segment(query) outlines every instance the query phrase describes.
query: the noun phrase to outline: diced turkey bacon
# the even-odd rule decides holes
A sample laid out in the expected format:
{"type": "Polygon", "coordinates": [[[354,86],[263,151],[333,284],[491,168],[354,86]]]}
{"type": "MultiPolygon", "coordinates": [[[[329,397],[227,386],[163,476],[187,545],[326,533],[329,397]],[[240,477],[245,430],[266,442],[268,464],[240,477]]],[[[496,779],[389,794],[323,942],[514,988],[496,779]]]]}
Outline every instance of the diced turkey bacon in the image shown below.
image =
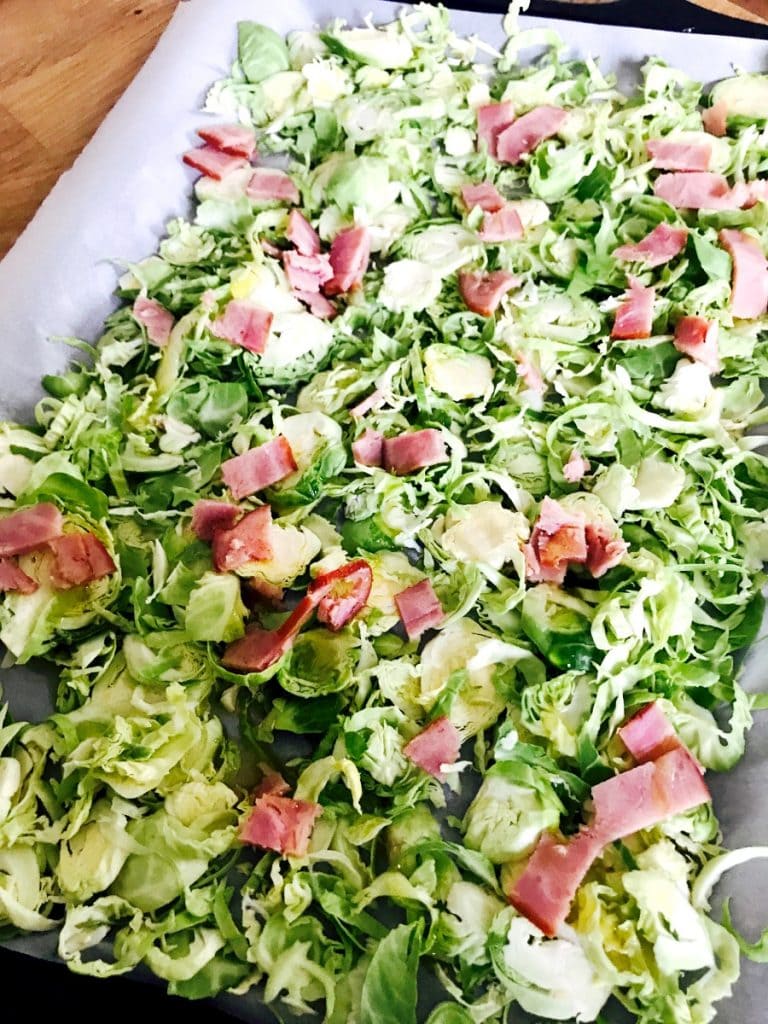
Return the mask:
{"type": "Polygon", "coordinates": [[[536,848],[523,872],[517,879],[508,895],[509,902],[547,936],[554,937],[566,919],[577,890],[595,859],[600,855],[604,844],[600,838],[587,828],[565,840],[546,832],[542,835],[536,848]]]}
{"type": "Polygon", "coordinates": [[[233,171],[248,166],[248,161],[243,157],[225,153],[211,145],[203,145],[183,153],[183,161],[188,165],[209,177],[220,180],[233,171]]]}
{"type": "Polygon", "coordinates": [[[332,571],[317,577],[307,589],[307,598],[317,602],[317,619],[334,631],[340,630],[358,614],[365,606],[371,591],[373,576],[370,565],[363,559],[357,559],[332,571]]]}
{"type": "Polygon", "coordinates": [[[705,130],[710,134],[717,137],[724,137],[727,131],[727,119],[728,111],[726,101],[720,100],[710,107],[702,110],[702,120],[705,130]]]}
{"type": "Polygon", "coordinates": [[[620,738],[631,755],[638,764],[653,761],[672,750],[682,746],[676,732],[656,701],[648,704],[633,716],[617,730],[620,738]]]}
{"type": "Polygon", "coordinates": [[[25,594],[30,594],[38,589],[38,583],[23,571],[14,559],[0,556],[0,592],[16,591],[25,594]]]}
{"type": "Polygon", "coordinates": [[[515,118],[514,105],[510,102],[506,101],[499,103],[493,103],[480,106],[477,110],[478,141],[485,144],[488,153],[493,157],[497,157],[497,141],[500,133],[514,122],[515,118]]]}
{"type": "Polygon", "coordinates": [[[620,563],[627,551],[627,546],[622,537],[618,535],[602,524],[586,522],[585,533],[588,551],[586,565],[593,577],[598,578],[620,563]]]}
{"type": "Polygon", "coordinates": [[[266,239],[262,238],[260,241],[260,245],[263,252],[267,255],[277,259],[281,259],[284,251],[276,245],[266,239]]]}
{"type": "Polygon", "coordinates": [[[461,738],[456,728],[448,718],[444,716],[435,720],[410,740],[403,749],[403,753],[414,763],[428,773],[442,782],[445,778],[445,770],[457,762],[461,745],[461,738]]]}
{"type": "Polygon", "coordinates": [[[425,579],[395,595],[394,601],[407,635],[410,640],[418,639],[426,630],[439,627],[444,620],[445,616],[441,603],[435,592],[429,579],[425,579]]]}
{"type": "Polygon", "coordinates": [[[444,437],[438,429],[428,428],[418,431],[404,433],[391,438],[386,438],[383,443],[383,464],[385,469],[397,475],[402,475],[449,460],[444,437]]]}
{"type": "MultiPolygon", "coordinates": [[[[746,190],[746,201],[742,204],[746,208],[751,208],[758,202],[768,203],[768,179],[757,179],[740,185],[746,190]]],[[[734,191],[739,187],[735,186],[734,191]]]]}
{"type": "Polygon", "coordinates": [[[278,168],[260,167],[255,169],[253,174],[250,178],[245,190],[247,196],[257,203],[276,202],[294,204],[298,203],[300,198],[298,189],[288,174],[278,168]]]}
{"type": "Polygon", "coordinates": [[[158,302],[153,299],[149,299],[140,295],[135,301],[132,310],[133,316],[145,329],[149,341],[159,347],[165,346],[169,339],[174,323],[173,315],[158,302]]]}
{"type": "Polygon", "coordinates": [[[192,511],[192,519],[191,526],[194,533],[200,540],[211,541],[218,530],[225,529],[231,529],[241,514],[241,509],[227,502],[204,499],[197,501],[192,511]]]}
{"type": "Polygon", "coordinates": [[[678,747],[658,757],[592,787],[592,798],[594,809],[593,831],[605,843],[609,843],[660,823],[670,817],[708,802],[711,798],[700,769],[691,755],[684,747],[678,747]]]}
{"type": "Polygon", "coordinates": [[[236,499],[240,500],[276,483],[293,473],[297,468],[293,453],[286,438],[281,435],[274,439],[222,463],[222,478],[236,499]]]}
{"type": "Polygon", "coordinates": [[[482,226],[478,234],[479,239],[487,243],[493,243],[521,239],[523,235],[523,226],[518,213],[513,207],[507,206],[496,212],[485,213],[482,226]]]}
{"type": "Polygon", "coordinates": [[[530,541],[524,547],[527,569],[527,578],[534,582],[563,583],[570,564],[584,564],[588,557],[585,520],[583,514],[568,511],[551,498],[545,497],[542,503],[540,513],[533,529],[530,541]]]}
{"type": "Polygon", "coordinates": [[[361,418],[370,411],[378,408],[384,403],[385,399],[384,392],[379,389],[376,389],[350,409],[350,415],[357,419],[361,418]]]}
{"type": "Polygon", "coordinates": [[[682,252],[686,245],[688,230],[684,227],[674,227],[665,223],[658,225],[644,238],[637,243],[624,244],[613,251],[614,258],[628,262],[636,261],[644,263],[648,267],[653,268],[666,263],[682,252]]]}
{"type": "Polygon", "coordinates": [[[44,547],[62,534],[63,520],[60,511],[51,503],[45,502],[18,510],[0,519],[0,557],[5,557],[24,554],[44,547]]]}
{"type": "Polygon", "coordinates": [[[377,431],[368,428],[351,446],[354,459],[357,464],[368,467],[381,467],[383,457],[384,435],[377,431]]]}
{"type": "Polygon", "coordinates": [[[469,271],[459,273],[458,278],[459,291],[467,307],[472,311],[487,317],[493,315],[504,295],[520,284],[520,277],[503,270],[497,270],[486,273],[469,271]]]}
{"type": "Polygon", "coordinates": [[[563,467],[563,474],[567,482],[572,483],[580,482],[590,469],[590,462],[574,448],[571,452],[568,460],[563,467]]]}
{"type": "Polygon", "coordinates": [[[369,263],[371,239],[367,227],[353,227],[340,231],[332,241],[329,255],[333,275],[324,288],[325,293],[330,296],[346,293],[361,284],[369,263]]]}
{"type": "Polygon", "coordinates": [[[265,775],[255,788],[253,792],[254,798],[268,795],[277,796],[284,796],[289,792],[291,787],[285,780],[279,772],[267,769],[265,775]]]}
{"type": "Polygon", "coordinates": [[[308,306],[311,313],[320,319],[333,319],[337,313],[335,306],[322,294],[318,292],[299,290],[294,290],[295,297],[308,306]]]}
{"type": "Polygon", "coordinates": [[[681,745],[656,758],[653,763],[655,767],[655,788],[662,796],[664,816],[661,820],[674,815],[681,814],[704,803],[710,802],[712,798],[703,777],[703,770],[686,747],[681,745]]]}
{"type": "Polygon", "coordinates": [[[214,566],[219,573],[233,571],[252,561],[262,561],[271,558],[273,554],[271,508],[265,505],[248,512],[231,527],[226,529],[216,528],[212,540],[212,553],[214,566]]]}
{"type": "Polygon", "coordinates": [[[709,142],[695,142],[677,141],[669,139],[651,139],[646,144],[647,153],[652,160],[655,168],[663,170],[678,171],[708,171],[712,153],[712,148],[709,142]]]}
{"type": "Polygon", "coordinates": [[[197,130],[198,136],[213,147],[225,153],[249,159],[253,156],[256,146],[256,138],[253,129],[240,124],[226,124],[222,125],[205,126],[197,130]]]}
{"type": "Polygon", "coordinates": [[[739,209],[745,199],[732,191],[726,178],[720,174],[709,172],[672,172],[659,175],[654,184],[654,194],[677,209],[739,209]]]}
{"type": "Polygon", "coordinates": [[[260,354],[264,352],[268,341],[274,314],[245,300],[233,299],[228,302],[223,315],[211,324],[211,333],[218,338],[228,341],[254,353],[260,354]]]}
{"type": "Polygon", "coordinates": [[[485,212],[492,213],[501,210],[505,205],[505,201],[491,182],[485,181],[478,184],[463,185],[461,189],[462,202],[470,210],[477,206],[485,212]]]}
{"type": "Polygon", "coordinates": [[[51,581],[56,588],[65,589],[90,583],[114,572],[116,568],[115,563],[101,540],[91,533],[72,533],[53,539],[49,545],[54,557],[50,570],[51,581]]]}
{"type": "Polygon", "coordinates": [[[722,229],[719,235],[720,242],[731,256],[733,264],[732,291],[730,304],[733,315],[738,318],[751,319],[762,316],[768,307],[768,264],[760,242],[754,237],[736,229],[722,229]]]}
{"type": "Polygon", "coordinates": [[[520,352],[514,357],[517,365],[517,374],[525,383],[527,389],[539,395],[543,395],[548,387],[538,367],[531,356],[527,353],[520,352]]]}
{"type": "Polygon", "coordinates": [[[714,373],[719,372],[720,364],[718,342],[718,325],[716,321],[709,321],[702,317],[694,316],[685,316],[679,320],[675,327],[674,338],[674,346],[682,353],[694,360],[700,362],[714,373]]]}
{"type": "Polygon", "coordinates": [[[299,253],[305,256],[311,256],[321,254],[321,245],[319,235],[301,211],[297,209],[292,209],[289,215],[286,236],[295,247],[299,253]]]}
{"type": "Polygon", "coordinates": [[[523,155],[530,153],[543,141],[555,135],[559,130],[568,116],[564,109],[552,106],[540,106],[523,115],[501,132],[496,139],[496,157],[501,162],[517,164],[523,155]]]}
{"type": "Polygon", "coordinates": [[[319,293],[321,288],[333,277],[329,255],[319,254],[306,256],[294,251],[283,252],[283,264],[289,283],[294,290],[308,294],[319,293]]]}
{"type": "Polygon", "coordinates": [[[322,807],[316,803],[292,799],[281,795],[267,794],[257,798],[248,816],[242,824],[239,837],[241,841],[288,856],[303,856],[307,853],[309,842],[316,818],[322,814],[322,807]]]}
{"type": "Polygon", "coordinates": [[[643,287],[635,278],[630,278],[629,289],[625,299],[616,311],[611,337],[615,339],[638,339],[650,337],[652,328],[655,292],[653,288],[643,287]]]}

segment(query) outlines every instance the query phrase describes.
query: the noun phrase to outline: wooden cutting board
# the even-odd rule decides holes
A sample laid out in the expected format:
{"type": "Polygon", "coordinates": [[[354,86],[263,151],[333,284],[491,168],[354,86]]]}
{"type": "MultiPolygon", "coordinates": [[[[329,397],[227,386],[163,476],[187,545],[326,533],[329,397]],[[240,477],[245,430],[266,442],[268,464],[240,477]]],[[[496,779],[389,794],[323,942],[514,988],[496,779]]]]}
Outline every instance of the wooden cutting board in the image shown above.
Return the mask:
{"type": "MultiPolygon", "coordinates": [[[[0,137],[4,141],[0,155],[0,257],[7,251],[62,172],[68,168],[149,54],[177,6],[174,0],[0,0],[0,137]]],[[[768,0],[696,0],[701,7],[760,23],[768,23],[768,0]]],[[[602,0],[574,0],[588,3],[602,0]]]]}

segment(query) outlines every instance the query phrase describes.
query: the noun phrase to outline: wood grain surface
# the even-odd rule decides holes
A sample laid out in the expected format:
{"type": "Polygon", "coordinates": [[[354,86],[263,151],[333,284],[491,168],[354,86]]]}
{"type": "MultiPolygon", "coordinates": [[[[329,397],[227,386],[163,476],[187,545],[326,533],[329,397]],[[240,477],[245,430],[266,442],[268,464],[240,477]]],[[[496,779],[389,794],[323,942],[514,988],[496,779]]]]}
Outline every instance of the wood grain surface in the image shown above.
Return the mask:
{"type": "MultiPolygon", "coordinates": [[[[4,139],[0,155],[0,257],[7,251],[62,172],[68,168],[146,59],[176,8],[176,0],[0,0],[0,138],[4,139]]],[[[692,0],[704,8],[758,22],[768,23],[768,0],[692,0]]]]}

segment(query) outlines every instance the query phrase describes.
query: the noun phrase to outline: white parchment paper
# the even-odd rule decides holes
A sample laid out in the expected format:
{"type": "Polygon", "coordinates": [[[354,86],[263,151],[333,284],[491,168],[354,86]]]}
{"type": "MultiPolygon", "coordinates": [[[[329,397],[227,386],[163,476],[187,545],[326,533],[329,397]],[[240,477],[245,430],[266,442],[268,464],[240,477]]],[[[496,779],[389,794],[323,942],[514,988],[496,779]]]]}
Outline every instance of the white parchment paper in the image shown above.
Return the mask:
{"type": "MultiPolygon", "coordinates": [[[[73,336],[92,341],[114,303],[112,296],[120,266],[154,252],[167,220],[188,212],[195,173],[181,163],[180,154],[196,142],[195,129],[207,119],[199,110],[211,82],[227,74],[235,53],[237,20],[260,20],[282,33],[323,23],[334,16],[358,22],[370,12],[376,20],[389,20],[400,5],[382,0],[277,0],[189,0],[180,6],[150,58],[74,165],[60,180],[0,267],[0,418],[27,421],[39,396],[41,375],[62,369],[71,357],[71,350],[49,339],[73,336]]],[[[598,56],[604,69],[618,72],[621,84],[629,85],[646,57],[657,55],[707,83],[730,74],[733,68],[768,71],[768,42],[681,34],[525,18],[524,27],[545,26],[559,30],[575,54],[598,56]]],[[[768,843],[768,722],[753,729],[747,758],[732,774],[711,780],[717,810],[730,846],[768,843]]],[[[768,1018],[768,970],[747,963],[733,999],[723,1004],[717,1019],[724,1024],[763,1024],[768,1018]]],[[[760,882],[760,868],[744,868],[720,888],[735,895],[736,917],[756,931],[768,918],[768,885],[760,882]]],[[[29,668],[8,673],[3,681],[16,717],[38,717],[46,712],[41,676],[29,668]]],[[[491,43],[502,43],[501,16],[455,11],[454,24],[461,33],[475,33],[491,43]]],[[[743,675],[748,689],[768,689],[768,657],[756,647],[743,675]]],[[[253,1001],[237,1003],[227,996],[225,1005],[244,1019],[259,1021],[268,1019],[253,1001]]],[[[40,956],[52,955],[50,939],[27,937],[13,946],[40,956]]]]}

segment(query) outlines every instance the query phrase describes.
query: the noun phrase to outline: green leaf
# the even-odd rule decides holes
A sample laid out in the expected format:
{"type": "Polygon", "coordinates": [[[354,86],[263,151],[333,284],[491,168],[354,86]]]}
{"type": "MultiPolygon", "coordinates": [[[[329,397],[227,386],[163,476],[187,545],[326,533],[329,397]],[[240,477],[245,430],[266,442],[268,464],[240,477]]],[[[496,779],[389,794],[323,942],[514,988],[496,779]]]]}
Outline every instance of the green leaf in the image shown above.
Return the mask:
{"type": "Polygon", "coordinates": [[[442,1003],[435,1007],[435,1008],[427,1019],[426,1024],[474,1024],[474,1018],[466,1008],[456,1003],[442,1003]]]}
{"type": "Polygon", "coordinates": [[[742,953],[755,963],[768,963],[768,929],[764,930],[759,939],[753,943],[749,943],[738,931],[733,924],[730,909],[730,899],[726,899],[723,906],[722,919],[723,925],[736,940],[742,953]]]}
{"type": "Polygon", "coordinates": [[[108,511],[108,501],[105,494],[73,476],[59,471],[49,476],[34,491],[20,496],[28,503],[51,501],[65,509],[78,508],[97,521],[105,518],[108,511]]]}
{"type": "Polygon", "coordinates": [[[731,257],[726,251],[697,232],[692,232],[691,235],[697,259],[702,269],[710,279],[715,281],[731,279],[731,257]]]}
{"type": "Polygon", "coordinates": [[[238,61],[245,77],[250,83],[258,83],[273,75],[291,69],[286,45],[282,37],[272,29],[252,21],[240,21],[238,25],[238,61]]]}
{"type": "Polygon", "coordinates": [[[417,984],[417,971],[423,943],[423,921],[417,921],[409,925],[402,924],[393,929],[377,946],[367,972],[363,986],[361,1003],[360,1024],[416,1024],[417,984]]]}

